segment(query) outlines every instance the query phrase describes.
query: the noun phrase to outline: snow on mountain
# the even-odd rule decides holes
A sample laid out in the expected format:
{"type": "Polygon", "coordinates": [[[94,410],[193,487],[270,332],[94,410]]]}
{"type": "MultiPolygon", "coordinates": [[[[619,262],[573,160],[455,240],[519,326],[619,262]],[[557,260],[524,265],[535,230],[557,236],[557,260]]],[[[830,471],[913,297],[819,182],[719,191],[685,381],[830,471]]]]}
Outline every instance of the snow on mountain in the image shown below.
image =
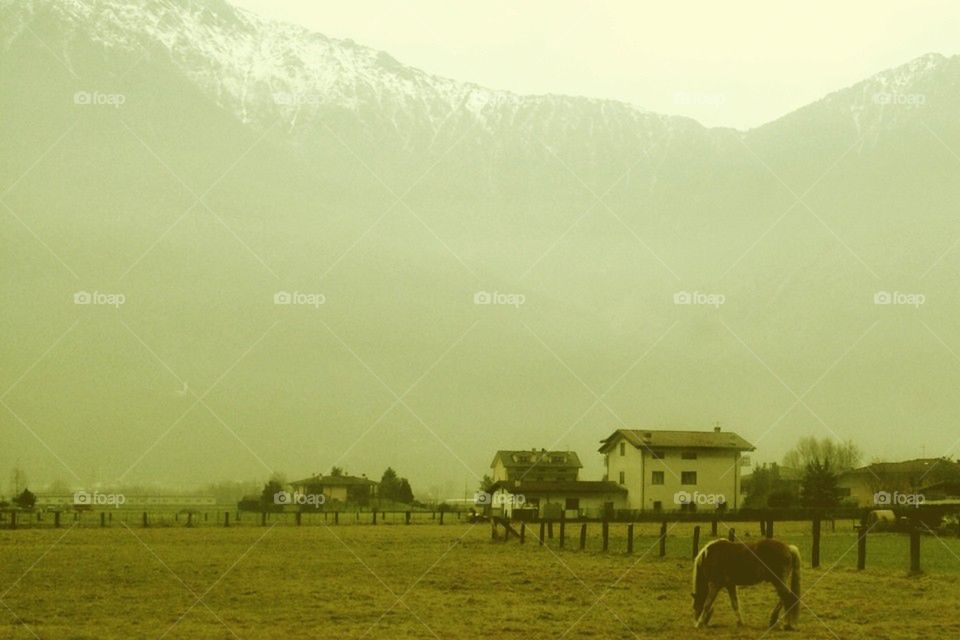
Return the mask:
{"type": "Polygon", "coordinates": [[[436,130],[452,115],[468,116],[485,129],[517,125],[534,113],[539,120],[562,116],[579,118],[576,126],[596,126],[589,121],[619,121],[658,127],[671,120],[693,125],[688,119],[656,115],[635,106],[614,101],[552,95],[525,96],[435,76],[402,64],[386,53],[345,40],[333,39],[295,25],[268,20],[219,0],[202,4],[172,0],[7,0],[0,3],[8,13],[19,13],[20,21],[5,18],[5,42],[22,34],[38,15],[51,15],[66,31],[64,43],[49,43],[69,66],[71,62],[69,42],[84,36],[107,49],[166,54],[179,70],[245,123],[263,123],[280,117],[292,126],[302,122],[324,109],[376,110],[380,117],[399,126],[412,121],[436,130]]]}

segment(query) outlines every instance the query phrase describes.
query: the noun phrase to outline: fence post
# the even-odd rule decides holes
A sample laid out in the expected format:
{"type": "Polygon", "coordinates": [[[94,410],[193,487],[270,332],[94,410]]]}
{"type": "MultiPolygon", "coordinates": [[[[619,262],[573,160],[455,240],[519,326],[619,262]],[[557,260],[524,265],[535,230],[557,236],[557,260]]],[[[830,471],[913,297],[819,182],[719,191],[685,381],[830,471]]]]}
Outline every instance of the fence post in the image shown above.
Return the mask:
{"type": "Polygon", "coordinates": [[[699,552],[700,526],[696,525],[693,530],[692,555],[693,558],[696,558],[699,552]]]}
{"type": "Polygon", "coordinates": [[[411,523],[411,512],[406,510],[405,515],[405,524],[408,525],[411,523]]]}
{"type": "Polygon", "coordinates": [[[149,525],[148,515],[147,512],[143,512],[142,515],[142,526],[146,529],[149,525]]]}
{"type": "Polygon", "coordinates": [[[337,525],[339,524],[339,511],[335,511],[334,514],[334,524],[337,525]]]}
{"type": "Polygon", "coordinates": [[[587,534],[587,523],[581,524],[579,543],[579,548],[581,551],[585,549],[587,534]]]}
{"type": "Polygon", "coordinates": [[[630,523],[627,528],[627,553],[632,554],[634,550],[634,524],[630,523]]]}
{"type": "Polygon", "coordinates": [[[910,541],[909,545],[910,553],[910,573],[917,574],[921,572],[920,563],[920,534],[921,532],[919,526],[914,522],[911,527],[910,532],[910,541]]]}
{"type": "Polygon", "coordinates": [[[602,536],[603,544],[602,549],[604,552],[608,551],[609,535],[609,523],[605,518],[602,523],[602,536]]]}
{"type": "Polygon", "coordinates": [[[553,534],[553,522],[554,521],[550,520],[547,523],[547,534],[549,539],[553,539],[554,535],[553,534]]]}
{"type": "Polygon", "coordinates": [[[526,522],[522,521],[520,527],[520,544],[524,544],[525,542],[525,523],[526,522]]]}
{"type": "Polygon", "coordinates": [[[735,541],[736,537],[734,528],[730,528],[728,531],[728,540],[733,541],[735,541]]]}
{"type": "Polygon", "coordinates": [[[302,512],[298,510],[295,514],[295,521],[297,526],[301,526],[302,522],[302,512]]]}
{"type": "Polygon", "coordinates": [[[60,520],[61,516],[60,511],[56,511],[55,513],[54,511],[54,527],[59,529],[61,525],[60,520]]]}
{"type": "Polygon", "coordinates": [[[761,536],[766,537],[770,537],[768,536],[767,535],[767,530],[766,526],[767,522],[765,519],[761,519],[759,525],[760,523],[760,532],[761,536]]]}
{"type": "Polygon", "coordinates": [[[439,524],[442,525],[443,525],[444,515],[445,512],[444,511],[440,511],[439,514],[439,524]]]}
{"type": "Polygon", "coordinates": [[[17,527],[17,517],[16,519],[17,514],[16,511],[11,511],[10,528],[11,529],[15,530],[17,527]]]}
{"type": "Polygon", "coordinates": [[[811,560],[811,564],[813,568],[818,568],[820,565],[820,552],[821,530],[821,521],[819,516],[815,516],[812,523],[812,537],[811,560]]]}
{"type": "Polygon", "coordinates": [[[186,525],[188,527],[193,527],[193,513],[189,511],[188,515],[188,519],[186,525]]]}
{"type": "Polygon", "coordinates": [[[767,521],[766,528],[766,538],[773,538],[774,534],[774,520],[771,519],[767,521]]]}
{"type": "Polygon", "coordinates": [[[223,526],[227,529],[230,525],[230,512],[225,510],[224,515],[224,522],[223,526]]]}
{"type": "Polygon", "coordinates": [[[867,526],[861,523],[858,527],[858,547],[857,570],[865,570],[867,533],[867,526]]]}
{"type": "Polygon", "coordinates": [[[659,537],[659,553],[660,557],[665,557],[666,553],[666,545],[667,523],[666,521],[662,521],[661,525],[659,537]]]}
{"type": "Polygon", "coordinates": [[[267,518],[267,512],[262,510],[261,515],[261,526],[266,526],[267,518]]]}
{"type": "Polygon", "coordinates": [[[545,530],[545,521],[541,518],[539,529],[539,546],[543,546],[544,542],[545,530]]]}
{"type": "Polygon", "coordinates": [[[559,531],[559,548],[564,548],[565,540],[565,510],[560,512],[559,531]]]}
{"type": "Polygon", "coordinates": [[[711,522],[711,536],[713,537],[717,537],[718,533],[718,520],[714,517],[711,522]]]}
{"type": "MultiPolygon", "coordinates": [[[[375,508],[372,512],[372,524],[375,525],[377,524],[377,512],[375,508]]],[[[494,533],[495,535],[495,531],[494,529],[494,533]]]]}

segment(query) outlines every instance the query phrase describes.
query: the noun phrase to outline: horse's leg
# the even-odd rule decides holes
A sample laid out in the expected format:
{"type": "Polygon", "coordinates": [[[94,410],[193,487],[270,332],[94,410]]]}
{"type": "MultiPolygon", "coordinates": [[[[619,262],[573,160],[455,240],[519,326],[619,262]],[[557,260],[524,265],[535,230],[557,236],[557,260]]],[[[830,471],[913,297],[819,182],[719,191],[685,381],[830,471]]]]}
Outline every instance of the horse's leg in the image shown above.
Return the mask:
{"type": "MultiPolygon", "coordinates": [[[[782,601],[778,600],[771,614],[769,622],[769,627],[771,629],[777,625],[779,619],[779,615],[782,609],[783,605],[782,601]]],[[[778,596],[779,599],[779,593],[778,596]]]]}
{"type": "Polygon", "coordinates": [[[732,607],[736,615],[738,622],[738,626],[743,626],[744,622],[740,611],[738,594],[736,585],[729,585],[727,589],[732,607]]]}
{"type": "Polygon", "coordinates": [[[781,583],[775,584],[780,601],[777,607],[778,609],[782,606],[784,610],[784,630],[790,630],[794,628],[790,622],[795,619],[795,615],[796,610],[799,606],[799,599],[785,586],[781,583]]]}
{"type": "Polygon", "coordinates": [[[711,582],[708,587],[708,592],[704,602],[703,609],[699,618],[695,624],[695,628],[699,628],[708,624],[712,613],[712,608],[720,588],[711,582]]]}

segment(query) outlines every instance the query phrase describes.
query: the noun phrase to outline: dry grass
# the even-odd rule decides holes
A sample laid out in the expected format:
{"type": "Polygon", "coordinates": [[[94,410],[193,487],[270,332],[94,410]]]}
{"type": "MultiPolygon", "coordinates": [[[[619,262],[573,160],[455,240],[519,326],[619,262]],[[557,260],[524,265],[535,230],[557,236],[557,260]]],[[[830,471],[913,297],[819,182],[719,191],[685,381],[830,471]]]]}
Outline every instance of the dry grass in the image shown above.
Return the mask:
{"type": "MultiPolygon", "coordinates": [[[[694,632],[690,615],[689,530],[672,528],[667,559],[657,558],[655,526],[640,527],[634,557],[623,555],[623,527],[612,527],[611,553],[601,554],[595,524],[586,551],[558,550],[556,539],[540,548],[528,531],[527,544],[491,542],[489,525],[340,526],[128,529],[117,523],[107,531],[88,527],[0,531],[0,638],[30,639],[211,638],[478,638],[514,636],[520,638],[760,638],[775,595],[767,585],[745,589],[741,598],[748,627],[737,628],[726,600],[720,601],[710,629],[694,632]]],[[[937,564],[920,577],[908,577],[903,569],[907,544],[900,536],[873,537],[870,552],[878,567],[856,573],[852,534],[838,526],[837,534],[825,533],[823,569],[804,571],[805,593],[800,632],[788,637],[819,638],[909,638],[958,637],[960,624],[954,613],[960,586],[960,560],[952,554],[960,548],[955,540],[945,542],[951,548],[935,557],[940,541],[924,540],[924,553],[937,564]],[[893,564],[879,561],[889,555],[893,564]]],[[[803,544],[804,528],[778,530],[778,536],[803,544]]],[[[568,528],[569,546],[575,546],[575,526],[568,528]]],[[[783,637],[784,632],[774,631],[764,637],[783,637]]]]}

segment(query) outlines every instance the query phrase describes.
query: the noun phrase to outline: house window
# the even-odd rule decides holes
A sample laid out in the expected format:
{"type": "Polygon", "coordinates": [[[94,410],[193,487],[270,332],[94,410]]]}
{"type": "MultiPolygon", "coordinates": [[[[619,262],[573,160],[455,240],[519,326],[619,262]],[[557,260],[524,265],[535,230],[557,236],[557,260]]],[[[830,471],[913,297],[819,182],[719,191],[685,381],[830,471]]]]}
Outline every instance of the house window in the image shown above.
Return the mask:
{"type": "Polygon", "coordinates": [[[665,476],[663,471],[652,471],[651,485],[663,485],[665,480],[665,476]]]}
{"type": "Polygon", "coordinates": [[[665,457],[665,451],[663,450],[652,450],[650,451],[651,455],[651,459],[664,459],[665,457]]]}
{"type": "Polygon", "coordinates": [[[626,450],[625,446],[625,442],[620,442],[619,447],[619,452],[620,456],[625,456],[625,450],[626,450]]]}
{"type": "Polygon", "coordinates": [[[662,511],[662,502],[660,501],[654,501],[653,504],[653,511],[658,512],[662,511]]]}
{"type": "Polygon", "coordinates": [[[579,498],[565,498],[565,510],[579,510],[579,498]]]}
{"type": "Polygon", "coordinates": [[[620,470],[619,475],[619,484],[624,485],[625,483],[625,472],[620,470]]]}
{"type": "Polygon", "coordinates": [[[693,451],[683,451],[681,454],[681,459],[686,460],[697,460],[697,452],[693,451]]]}
{"type": "Polygon", "coordinates": [[[686,485],[697,485],[697,472],[693,471],[681,471],[681,484],[686,485]]]}

